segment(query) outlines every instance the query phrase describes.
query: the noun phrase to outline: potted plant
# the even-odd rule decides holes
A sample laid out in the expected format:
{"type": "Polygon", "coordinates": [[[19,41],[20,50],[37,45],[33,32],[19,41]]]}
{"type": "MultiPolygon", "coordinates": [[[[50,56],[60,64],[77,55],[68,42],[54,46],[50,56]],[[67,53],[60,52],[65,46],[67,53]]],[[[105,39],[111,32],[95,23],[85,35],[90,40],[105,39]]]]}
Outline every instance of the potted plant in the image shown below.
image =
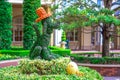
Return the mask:
{"type": "Polygon", "coordinates": [[[61,42],[61,43],[60,47],[64,49],[67,47],[65,47],[66,41],[66,34],[64,30],[62,33],[61,42]]]}

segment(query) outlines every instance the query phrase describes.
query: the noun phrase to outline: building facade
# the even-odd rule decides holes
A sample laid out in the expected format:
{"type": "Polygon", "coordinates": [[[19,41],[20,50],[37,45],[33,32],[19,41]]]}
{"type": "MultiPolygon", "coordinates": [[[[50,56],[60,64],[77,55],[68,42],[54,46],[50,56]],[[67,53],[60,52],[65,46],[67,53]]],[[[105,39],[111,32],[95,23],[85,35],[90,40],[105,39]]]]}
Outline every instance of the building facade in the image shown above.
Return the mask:
{"type": "MultiPolygon", "coordinates": [[[[22,5],[23,1],[24,0],[8,0],[8,2],[12,3],[12,8],[13,12],[12,10],[13,14],[13,18],[12,21],[13,19],[12,26],[13,26],[12,31],[13,35],[12,36],[12,46],[23,46],[23,33],[24,35],[23,30],[23,23],[24,25],[23,20],[23,16],[22,9],[23,3],[22,5]]],[[[50,5],[51,4],[51,0],[41,0],[41,4],[43,8],[44,7],[48,13],[49,10],[49,7],[45,5],[50,5]]],[[[51,44],[49,45],[53,45],[53,40],[54,40],[52,36],[51,40],[51,44]]]]}
{"type": "MultiPolygon", "coordinates": [[[[73,50],[98,50],[100,51],[102,44],[102,37],[100,33],[98,32],[91,32],[92,28],[93,27],[87,27],[83,28],[78,28],[71,31],[68,31],[66,32],[67,38],[69,41],[69,48],[73,50]]],[[[23,21],[22,6],[23,0],[8,0],[8,2],[12,3],[13,13],[13,28],[12,30],[13,34],[12,38],[13,42],[12,45],[15,46],[23,46],[23,23],[24,25],[23,21]]],[[[60,46],[61,37],[62,31],[60,30],[55,30],[53,34],[52,35],[51,41],[50,45],[60,46]]],[[[113,40],[111,45],[113,49],[119,49],[120,47],[120,38],[118,37],[113,40]]],[[[47,10],[45,11],[49,11],[49,7],[45,6],[51,4],[51,0],[42,0],[41,2],[42,6],[47,10]]],[[[98,5],[102,5],[103,4],[102,0],[92,0],[95,1],[98,5]]],[[[100,28],[96,28],[97,31],[100,28]]]]}

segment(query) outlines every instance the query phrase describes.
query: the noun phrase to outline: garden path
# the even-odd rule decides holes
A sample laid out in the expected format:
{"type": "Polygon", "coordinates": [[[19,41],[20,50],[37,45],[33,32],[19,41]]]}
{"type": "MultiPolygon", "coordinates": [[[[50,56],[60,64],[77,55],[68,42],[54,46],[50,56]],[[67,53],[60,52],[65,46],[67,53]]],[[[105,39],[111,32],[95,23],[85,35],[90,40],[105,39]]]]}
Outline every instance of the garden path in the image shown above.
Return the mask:
{"type": "MultiPolygon", "coordinates": [[[[98,52],[100,51],[92,50],[75,50],[70,53],[80,53],[93,52],[98,52]]],[[[110,50],[110,52],[120,52],[120,50],[110,50]]]]}
{"type": "Polygon", "coordinates": [[[104,80],[120,80],[120,77],[104,77],[104,80]]]}

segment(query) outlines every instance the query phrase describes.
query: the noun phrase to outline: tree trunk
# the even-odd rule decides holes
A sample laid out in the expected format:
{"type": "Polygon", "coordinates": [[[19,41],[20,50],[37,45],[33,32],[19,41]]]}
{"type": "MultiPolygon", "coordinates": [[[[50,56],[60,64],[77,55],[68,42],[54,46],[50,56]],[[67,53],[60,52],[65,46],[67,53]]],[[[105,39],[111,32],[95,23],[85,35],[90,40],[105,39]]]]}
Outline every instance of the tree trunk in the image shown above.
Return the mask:
{"type": "Polygon", "coordinates": [[[117,40],[118,36],[117,38],[117,34],[116,30],[117,32],[117,27],[114,27],[114,31],[116,32],[112,33],[116,36],[113,36],[114,49],[117,49],[117,40]]]}
{"type": "Polygon", "coordinates": [[[104,37],[103,38],[103,42],[102,53],[102,57],[109,56],[109,39],[104,37]]]}
{"type": "Polygon", "coordinates": [[[102,33],[103,37],[103,39],[102,52],[102,57],[109,56],[109,40],[110,38],[108,30],[107,32],[107,27],[105,25],[102,33]]]}
{"type": "Polygon", "coordinates": [[[114,0],[103,0],[105,8],[106,8],[110,9],[112,4],[112,1],[114,0]]]}

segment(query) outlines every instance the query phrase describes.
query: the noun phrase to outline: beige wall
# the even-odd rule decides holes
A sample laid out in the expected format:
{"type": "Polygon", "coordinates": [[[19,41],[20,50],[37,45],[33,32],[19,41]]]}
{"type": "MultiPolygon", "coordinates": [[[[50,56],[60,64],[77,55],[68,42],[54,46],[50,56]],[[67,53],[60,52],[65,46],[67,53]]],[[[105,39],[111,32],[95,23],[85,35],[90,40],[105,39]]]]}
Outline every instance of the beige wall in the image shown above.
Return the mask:
{"type": "MultiPolygon", "coordinates": [[[[22,4],[12,4],[13,10],[13,21],[15,17],[23,17],[22,10],[22,4]]],[[[14,46],[22,46],[23,45],[22,41],[13,41],[12,44],[14,46]]],[[[51,37],[50,44],[52,47],[53,43],[54,38],[52,37],[54,37],[52,33],[51,37]]],[[[46,8],[45,9],[48,11],[46,12],[50,12],[50,9],[46,9],[49,8],[44,6],[46,5],[42,6],[46,8]]],[[[15,28],[15,26],[13,22],[13,31],[15,28]]],[[[13,36],[14,38],[15,33],[13,32],[14,35],[13,36]]],[[[24,33],[23,32],[23,34],[24,34],[24,33]]]]}
{"type": "Polygon", "coordinates": [[[91,49],[91,33],[88,32],[91,32],[91,27],[86,27],[82,29],[82,42],[81,43],[82,49],[91,49]]]}
{"type": "Polygon", "coordinates": [[[22,16],[22,4],[13,4],[13,18],[17,16],[22,16]]]}

